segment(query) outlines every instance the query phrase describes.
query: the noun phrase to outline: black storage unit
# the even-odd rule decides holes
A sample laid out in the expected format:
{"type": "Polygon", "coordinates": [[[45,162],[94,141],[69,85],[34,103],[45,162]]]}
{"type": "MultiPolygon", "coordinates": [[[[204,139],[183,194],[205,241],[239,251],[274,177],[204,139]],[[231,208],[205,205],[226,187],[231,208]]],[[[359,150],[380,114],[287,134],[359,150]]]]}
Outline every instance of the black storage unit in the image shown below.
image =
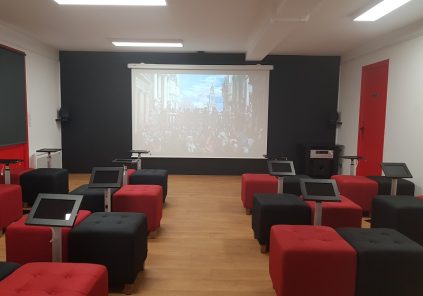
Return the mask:
{"type": "Polygon", "coordinates": [[[333,175],[338,174],[339,164],[339,159],[340,153],[344,146],[336,145],[303,145],[305,160],[305,174],[313,178],[329,178],[333,175]]]}

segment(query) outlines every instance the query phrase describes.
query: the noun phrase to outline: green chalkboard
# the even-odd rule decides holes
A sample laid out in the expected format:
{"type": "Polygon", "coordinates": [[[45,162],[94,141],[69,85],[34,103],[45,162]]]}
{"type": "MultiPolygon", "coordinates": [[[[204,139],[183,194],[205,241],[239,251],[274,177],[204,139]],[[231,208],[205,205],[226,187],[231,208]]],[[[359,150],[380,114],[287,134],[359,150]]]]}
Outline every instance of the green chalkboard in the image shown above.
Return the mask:
{"type": "Polygon", "coordinates": [[[23,53],[15,51],[0,45],[0,146],[6,146],[16,144],[27,143],[27,121],[26,98],[25,65],[25,56],[23,53]]]}

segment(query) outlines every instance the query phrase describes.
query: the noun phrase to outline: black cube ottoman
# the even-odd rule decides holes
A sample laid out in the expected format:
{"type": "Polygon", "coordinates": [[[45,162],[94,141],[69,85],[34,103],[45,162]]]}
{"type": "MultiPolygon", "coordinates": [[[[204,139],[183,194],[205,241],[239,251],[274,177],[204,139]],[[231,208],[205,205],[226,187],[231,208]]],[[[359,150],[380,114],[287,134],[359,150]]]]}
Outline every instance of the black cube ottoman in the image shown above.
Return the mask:
{"type": "Polygon", "coordinates": [[[92,214],[79,224],[72,229],[69,235],[69,261],[101,264],[107,267],[109,275],[109,283],[113,285],[132,284],[135,280],[138,272],[144,268],[144,262],[147,256],[147,222],[145,214],[141,213],[127,213],[119,212],[105,213],[98,212],[92,214]]]}
{"type": "Polygon", "coordinates": [[[2,280],[12,273],[21,266],[17,263],[8,262],[0,262],[0,281],[2,280]]]}
{"type": "Polygon", "coordinates": [[[299,196],[302,195],[300,185],[300,179],[306,179],[310,178],[309,176],[305,175],[295,175],[293,176],[285,176],[284,178],[283,189],[283,193],[287,193],[297,195],[299,196]]]}
{"type": "Polygon", "coordinates": [[[163,201],[164,203],[167,195],[168,174],[168,170],[158,169],[140,169],[142,170],[138,170],[129,177],[129,184],[153,185],[158,185],[162,186],[163,192],[163,201]]]}
{"type": "Polygon", "coordinates": [[[357,265],[356,296],[412,296],[423,295],[423,247],[397,231],[392,229],[384,228],[363,229],[357,228],[341,228],[336,231],[357,251],[357,265]]]}
{"type": "MultiPolygon", "coordinates": [[[[104,188],[89,188],[89,184],[85,184],[73,190],[68,194],[79,195],[84,195],[81,204],[80,209],[88,210],[92,212],[105,212],[104,193],[104,188]]],[[[119,188],[111,188],[112,198],[113,194],[119,190],[119,188]]]]}
{"type": "MultiPolygon", "coordinates": [[[[383,176],[370,176],[366,178],[368,178],[377,182],[378,184],[378,195],[390,195],[391,193],[391,178],[383,176]]],[[[415,184],[412,182],[408,180],[399,178],[401,179],[398,179],[397,188],[397,195],[410,195],[414,196],[415,188],[415,184]]]]}
{"type": "Polygon", "coordinates": [[[261,250],[263,253],[268,251],[271,226],[280,224],[297,225],[311,225],[311,219],[310,208],[302,199],[295,195],[291,194],[283,194],[255,194],[253,199],[252,220],[252,227],[254,232],[254,236],[258,241],[261,246],[261,250]]]}
{"type": "Polygon", "coordinates": [[[395,229],[421,245],[423,245],[423,200],[412,196],[376,196],[373,200],[372,208],[373,207],[371,226],[373,228],[390,228],[395,229]]]}
{"type": "Polygon", "coordinates": [[[38,168],[30,171],[22,175],[20,179],[22,190],[22,194],[23,202],[28,203],[30,206],[34,203],[39,193],[49,193],[66,194],[69,192],[68,179],[68,170],[64,169],[54,168],[38,168]]]}

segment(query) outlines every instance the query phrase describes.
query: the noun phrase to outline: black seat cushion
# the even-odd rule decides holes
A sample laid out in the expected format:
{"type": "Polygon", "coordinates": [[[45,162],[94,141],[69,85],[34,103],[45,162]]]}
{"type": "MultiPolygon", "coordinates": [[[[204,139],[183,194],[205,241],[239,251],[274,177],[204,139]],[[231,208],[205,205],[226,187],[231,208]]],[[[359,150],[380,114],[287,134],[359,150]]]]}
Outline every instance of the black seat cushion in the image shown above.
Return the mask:
{"type": "MultiPolygon", "coordinates": [[[[81,204],[80,209],[88,210],[92,212],[104,212],[105,210],[104,205],[105,207],[104,200],[104,188],[89,188],[89,184],[85,184],[80,186],[69,193],[75,195],[84,195],[81,204]]],[[[111,188],[112,195],[120,189],[118,188],[111,188]]]]}
{"type": "Polygon", "coordinates": [[[167,195],[168,179],[168,172],[167,170],[159,169],[140,169],[142,170],[138,170],[129,177],[129,184],[153,185],[161,185],[163,190],[163,201],[164,203],[167,195]]]}
{"type": "MultiPolygon", "coordinates": [[[[391,189],[391,178],[383,176],[370,176],[366,178],[368,178],[373,180],[377,182],[378,184],[378,195],[390,195],[391,189]]],[[[408,180],[404,179],[398,179],[397,188],[397,194],[400,195],[414,195],[415,193],[415,184],[412,182],[408,180]]]]}
{"type": "Polygon", "coordinates": [[[373,210],[372,215],[372,220],[371,224],[372,228],[390,228],[395,229],[421,245],[423,245],[423,200],[412,196],[377,196],[373,199],[372,206],[373,210]]]}
{"type": "Polygon", "coordinates": [[[283,193],[287,193],[296,195],[300,196],[302,194],[301,192],[300,183],[300,179],[306,179],[310,178],[309,176],[305,175],[296,175],[292,176],[286,176],[284,177],[283,188],[283,193]]]}
{"type": "Polygon", "coordinates": [[[39,193],[49,193],[66,194],[69,192],[68,177],[68,170],[64,169],[52,168],[38,168],[30,171],[22,175],[20,179],[22,189],[22,193],[23,201],[31,205],[34,203],[39,193]]]}
{"type": "Polygon", "coordinates": [[[309,205],[296,195],[283,193],[285,194],[255,194],[253,199],[252,220],[252,226],[254,233],[254,237],[258,240],[261,245],[267,245],[268,247],[270,236],[270,230],[273,225],[283,224],[296,225],[310,225],[311,216],[309,205]]]}
{"type": "Polygon", "coordinates": [[[21,264],[10,262],[0,262],[0,281],[2,280],[12,273],[21,266],[19,265],[21,264]]]}
{"type": "Polygon", "coordinates": [[[418,244],[397,231],[392,229],[382,228],[363,229],[357,228],[341,228],[336,231],[357,251],[357,267],[356,296],[412,296],[423,295],[423,247],[418,244]]]}
{"type": "Polygon", "coordinates": [[[101,264],[106,266],[109,273],[109,282],[113,285],[133,283],[139,271],[143,269],[144,263],[147,256],[147,222],[145,214],[141,213],[122,213],[118,212],[106,213],[97,212],[92,214],[71,230],[69,237],[69,261],[74,262],[83,262],[101,264]]]}

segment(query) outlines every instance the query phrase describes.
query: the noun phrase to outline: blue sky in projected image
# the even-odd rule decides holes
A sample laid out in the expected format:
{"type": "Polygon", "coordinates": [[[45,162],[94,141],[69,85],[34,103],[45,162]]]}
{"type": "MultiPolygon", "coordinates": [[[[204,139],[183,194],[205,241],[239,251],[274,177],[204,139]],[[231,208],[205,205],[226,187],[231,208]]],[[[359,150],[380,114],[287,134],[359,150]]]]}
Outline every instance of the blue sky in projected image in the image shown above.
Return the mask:
{"type": "Polygon", "coordinates": [[[221,112],[223,111],[223,107],[222,86],[224,82],[226,75],[214,75],[192,74],[177,74],[177,78],[179,83],[181,98],[184,104],[188,104],[195,108],[207,108],[209,100],[210,89],[213,84],[214,87],[214,91],[216,107],[217,111],[221,112]]]}

